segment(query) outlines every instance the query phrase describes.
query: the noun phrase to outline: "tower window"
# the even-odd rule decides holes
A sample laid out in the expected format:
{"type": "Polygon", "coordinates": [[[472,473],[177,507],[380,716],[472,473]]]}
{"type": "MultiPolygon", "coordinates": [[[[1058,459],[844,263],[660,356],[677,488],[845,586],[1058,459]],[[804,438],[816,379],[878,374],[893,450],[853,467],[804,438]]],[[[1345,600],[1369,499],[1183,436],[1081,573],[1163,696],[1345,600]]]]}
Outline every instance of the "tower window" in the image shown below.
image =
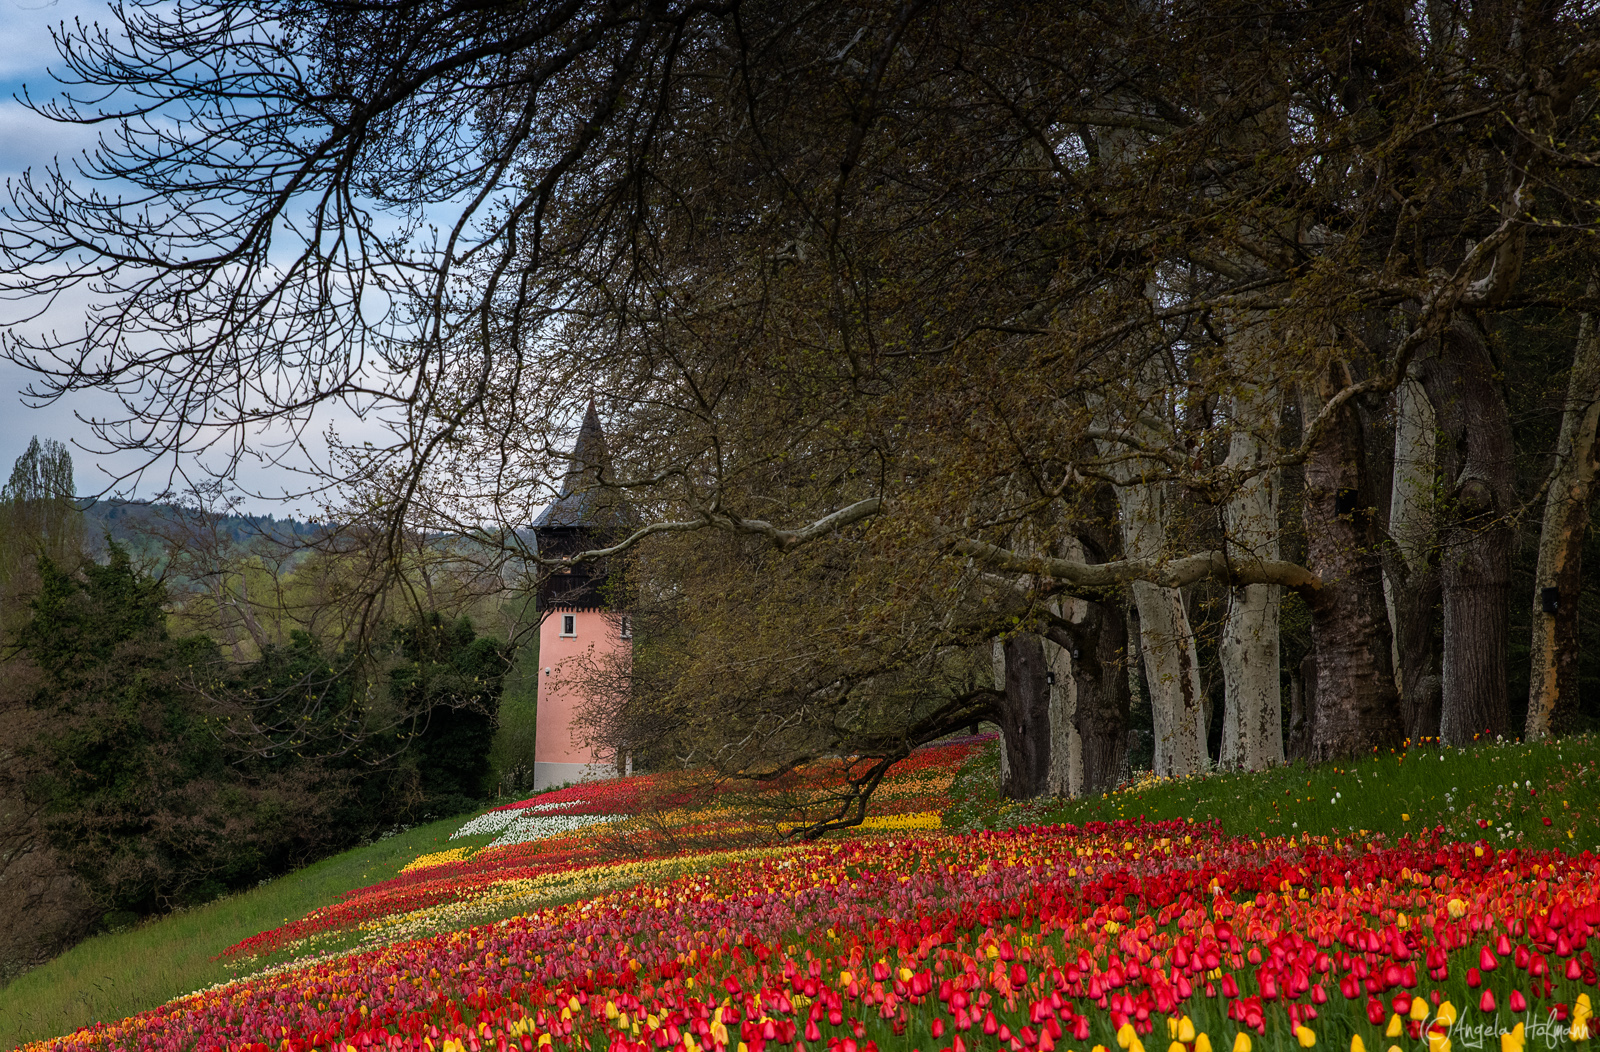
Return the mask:
{"type": "Polygon", "coordinates": [[[576,633],[575,628],[575,614],[562,614],[562,628],[561,635],[565,637],[575,637],[576,633]]]}
{"type": "Polygon", "coordinates": [[[620,636],[625,639],[632,638],[631,618],[626,615],[622,615],[620,619],[620,636]]]}

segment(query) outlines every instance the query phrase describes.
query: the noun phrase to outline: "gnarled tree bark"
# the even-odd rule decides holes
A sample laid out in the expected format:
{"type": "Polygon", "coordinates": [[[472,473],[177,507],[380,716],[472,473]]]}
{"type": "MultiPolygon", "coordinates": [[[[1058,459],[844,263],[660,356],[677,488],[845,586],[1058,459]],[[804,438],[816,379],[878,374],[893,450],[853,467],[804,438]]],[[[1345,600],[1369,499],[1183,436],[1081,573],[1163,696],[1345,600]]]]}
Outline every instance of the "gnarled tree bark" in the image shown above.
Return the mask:
{"type": "MultiPolygon", "coordinates": [[[[1540,740],[1561,732],[1575,711],[1578,698],[1579,612],[1582,548],[1590,517],[1589,510],[1597,468],[1597,433],[1600,429],[1600,334],[1593,314],[1584,314],[1581,321],[1541,527],[1533,593],[1529,702],[1524,732],[1527,741],[1540,740]]],[[[1590,296],[1596,294],[1597,281],[1590,280],[1590,296]]]]}
{"type": "MultiPolygon", "coordinates": [[[[1347,402],[1336,410],[1312,447],[1305,464],[1305,522],[1308,568],[1321,579],[1321,587],[1308,596],[1312,619],[1314,676],[1309,677],[1309,759],[1318,760],[1361,753],[1398,742],[1402,733],[1391,659],[1390,627],[1385,606],[1371,487],[1365,470],[1362,437],[1355,407],[1347,402]]],[[[1324,408],[1320,398],[1306,398],[1303,417],[1311,420],[1324,408]]],[[[1337,363],[1330,369],[1343,372],[1337,363]]]]}
{"type": "Polygon", "coordinates": [[[1506,661],[1509,632],[1510,556],[1514,537],[1509,516],[1515,505],[1510,424],[1504,399],[1494,380],[1494,369],[1483,334],[1473,319],[1459,318],[1441,336],[1434,353],[1418,362],[1420,378],[1436,413],[1440,438],[1439,459],[1444,479],[1446,506],[1441,532],[1440,573],[1444,645],[1440,739],[1451,745],[1465,745],[1478,734],[1501,735],[1507,727],[1506,661]]]}
{"type": "Polygon", "coordinates": [[[1003,686],[1004,696],[1000,703],[999,721],[1002,737],[1001,793],[1008,799],[1021,800],[1041,796],[1050,792],[1051,754],[1051,689],[1048,682],[1044,640],[1035,632],[1019,632],[1002,641],[996,641],[997,686],[1003,686]]]}

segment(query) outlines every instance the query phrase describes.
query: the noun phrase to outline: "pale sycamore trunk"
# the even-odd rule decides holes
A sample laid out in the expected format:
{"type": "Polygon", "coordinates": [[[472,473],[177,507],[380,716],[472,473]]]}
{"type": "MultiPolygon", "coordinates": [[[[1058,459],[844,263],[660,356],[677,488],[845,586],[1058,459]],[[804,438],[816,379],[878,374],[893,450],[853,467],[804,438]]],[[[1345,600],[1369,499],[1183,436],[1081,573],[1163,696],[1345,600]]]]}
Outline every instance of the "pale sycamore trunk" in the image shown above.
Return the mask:
{"type": "MultiPolygon", "coordinates": [[[[1206,767],[1204,711],[1196,646],[1180,589],[1160,586],[1147,581],[1135,581],[1131,587],[1138,610],[1139,646],[1151,703],[1154,741],[1154,774],[1163,777],[1184,777],[1198,773],[1206,767]]],[[[1166,509],[1161,483],[1130,480],[1118,487],[1117,496],[1125,556],[1136,559],[1157,559],[1166,553],[1166,509]]]]}
{"type": "MultiPolygon", "coordinates": [[[[1202,771],[1207,765],[1204,704],[1196,646],[1180,589],[1135,579],[1130,586],[1138,614],[1138,645],[1152,708],[1154,774],[1163,777],[1185,777],[1202,771]]],[[[1167,514],[1163,482],[1145,479],[1154,466],[1137,457],[1128,460],[1129,445],[1103,437],[1096,442],[1101,455],[1111,460],[1110,471],[1117,478],[1116,496],[1124,559],[1157,562],[1171,555],[1167,543],[1167,514]]],[[[1155,427],[1135,418],[1130,437],[1147,448],[1158,446],[1164,440],[1155,427]]],[[[1100,413],[1105,430],[1113,427],[1108,414],[1100,413]]],[[[1156,385],[1146,380],[1147,391],[1156,385]]]]}
{"type": "MultiPolygon", "coordinates": [[[[1562,422],[1543,515],[1534,582],[1529,700],[1524,735],[1528,741],[1544,739],[1559,731],[1576,710],[1578,661],[1578,605],[1581,582],[1581,552],[1589,520],[1589,507],[1596,473],[1597,433],[1600,429],[1600,337],[1593,314],[1584,314],[1581,319],[1562,422]]],[[[1590,296],[1595,294],[1597,282],[1590,281],[1590,296]]]]}
{"type": "MultiPolygon", "coordinates": [[[[1281,714],[1279,611],[1281,587],[1269,583],[1231,587],[1219,652],[1226,688],[1219,765],[1256,771],[1285,761],[1281,714]]],[[[1277,474],[1262,468],[1271,451],[1259,435],[1276,421],[1276,401],[1254,385],[1246,385],[1234,399],[1234,430],[1225,467],[1249,475],[1223,509],[1226,550],[1231,559],[1279,559],[1277,474]]]]}
{"type": "MultiPolygon", "coordinates": [[[[1047,638],[1044,642],[1044,656],[1051,684],[1049,713],[1050,753],[1048,793],[1058,797],[1079,797],[1083,790],[1083,742],[1077,726],[1078,683],[1072,650],[1047,638]]],[[[1081,624],[1087,604],[1076,598],[1052,606],[1057,615],[1075,624],[1081,624]]],[[[1082,558],[1081,545],[1077,551],[1066,554],[1082,558]]]]}
{"type": "Polygon", "coordinates": [[[1405,733],[1414,740],[1438,736],[1442,682],[1438,673],[1434,626],[1440,586],[1435,560],[1437,551],[1436,450],[1436,418],[1424,388],[1415,378],[1403,378],[1395,393],[1394,469],[1391,486],[1389,535],[1394,549],[1384,569],[1385,597],[1394,634],[1392,653],[1405,733]]]}

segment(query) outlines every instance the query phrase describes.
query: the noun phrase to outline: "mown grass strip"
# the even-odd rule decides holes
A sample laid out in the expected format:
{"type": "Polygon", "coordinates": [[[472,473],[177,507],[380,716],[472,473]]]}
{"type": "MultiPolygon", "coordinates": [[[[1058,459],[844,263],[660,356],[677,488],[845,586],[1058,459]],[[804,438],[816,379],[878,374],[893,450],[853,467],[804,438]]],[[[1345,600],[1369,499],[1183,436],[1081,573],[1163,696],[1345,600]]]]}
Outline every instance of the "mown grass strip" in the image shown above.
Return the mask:
{"type": "Polygon", "coordinates": [[[1212,773],[1176,783],[1147,778],[1109,794],[1077,800],[1013,804],[999,800],[995,789],[996,745],[970,760],[952,791],[957,803],[947,815],[947,828],[1146,818],[1213,820],[1234,836],[1384,834],[1392,838],[1443,825],[1447,840],[1483,840],[1498,848],[1557,849],[1575,854],[1584,850],[1600,851],[1600,738],[1583,734],[1549,744],[1485,743],[1462,749],[1416,748],[1350,761],[1311,766],[1298,763],[1255,773],[1212,773]]]}
{"type": "Polygon", "coordinates": [[[212,958],[241,939],[338,900],[341,894],[395,876],[408,862],[426,851],[488,842],[492,835],[446,843],[467,815],[418,826],[389,838],[336,855],[263,886],[125,930],[96,936],[0,988],[0,1048],[8,1049],[31,1040],[56,1036],[99,1020],[118,1019],[159,1005],[173,998],[227,980],[251,965],[212,958]]]}

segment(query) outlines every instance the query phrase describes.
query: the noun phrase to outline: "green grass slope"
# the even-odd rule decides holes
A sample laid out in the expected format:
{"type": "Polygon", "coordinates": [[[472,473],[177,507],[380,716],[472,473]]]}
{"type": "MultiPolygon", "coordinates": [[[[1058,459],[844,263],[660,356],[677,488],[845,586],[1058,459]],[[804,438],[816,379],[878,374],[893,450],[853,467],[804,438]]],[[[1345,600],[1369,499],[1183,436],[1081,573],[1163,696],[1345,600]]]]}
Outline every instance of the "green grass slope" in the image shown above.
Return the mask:
{"type": "MultiPolygon", "coordinates": [[[[212,958],[240,940],[335,901],[344,893],[391,877],[418,855],[442,848],[468,815],[418,826],[386,839],[333,856],[263,886],[128,929],[91,938],[44,965],[25,973],[0,990],[0,1049],[9,1049],[27,1041],[57,1036],[94,1021],[119,1019],[235,976],[230,963],[212,958]]],[[[449,845],[482,844],[493,837],[479,837],[449,845]]]]}
{"type": "Polygon", "coordinates": [[[1419,748],[1350,762],[1314,766],[1295,764],[1256,773],[1215,773],[1177,782],[1146,778],[1105,796],[1068,801],[1012,804],[1000,800],[994,789],[998,771],[997,745],[975,756],[957,780],[956,805],[945,818],[949,828],[1033,823],[1185,818],[1218,821],[1229,834],[1245,836],[1305,834],[1346,836],[1379,833],[1394,837],[1443,825],[1447,839],[1485,840],[1497,847],[1600,851],[1600,738],[1588,733],[1551,744],[1487,743],[1464,749],[1419,748]]]}

